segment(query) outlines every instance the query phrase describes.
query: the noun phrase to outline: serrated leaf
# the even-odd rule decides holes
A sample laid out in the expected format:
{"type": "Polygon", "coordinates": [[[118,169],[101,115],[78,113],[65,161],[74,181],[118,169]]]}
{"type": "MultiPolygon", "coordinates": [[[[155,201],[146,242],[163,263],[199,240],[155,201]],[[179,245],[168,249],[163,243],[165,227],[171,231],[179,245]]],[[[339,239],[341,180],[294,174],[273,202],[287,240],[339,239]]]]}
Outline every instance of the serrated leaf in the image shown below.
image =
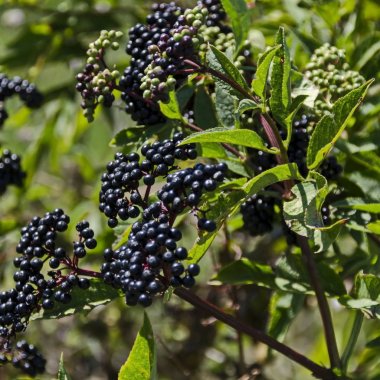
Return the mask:
{"type": "Polygon", "coordinates": [[[238,51],[244,42],[247,37],[250,27],[250,17],[248,8],[245,0],[221,0],[222,5],[228,16],[231,22],[234,35],[236,43],[236,51],[238,51]]]}
{"type": "Polygon", "coordinates": [[[67,372],[64,366],[63,355],[63,353],[61,353],[61,355],[59,363],[58,371],[57,380],[71,380],[71,378],[67,372]]]}
{"type": "Polygon", "coordinates": [[[93,309],[98,306],[106,304],[121,296],[118,290],[114,289],[112,286],[105,284],[103,280],[99,279],[91,279],[90,282],[91,283],[90,288],[86,289],[86,290],[75,287],[72,292],[72,300],[69,304],[64,304],[56,302],[53,309],[49,310],[44,310],[32,315],[31,320],[44,319],[58,319],[78,313],[83,313],[88,314],[93,309]]]}
{"type": "Polygon", "coordinates": [[[235,117],[235,112],[237,105],[238,101],[236,96],[231,96],[228,90],[230,87],[226,90],[226,87],[222,81],[216,81],[215,88],[215,104],[217,116],[219,121],[222,126],[233,128],[236,122],[235,117]]]}
{"type": "Polygon", "coordinates": [[[176,96],[176,92],[173,90],[169,92],[169,102],[165,103],[161,101],[159,101],[160,110],[164,116],[165,116],[169,119],[180,120],[183,118],[181,113],[179,104],[176,96]]]}
{"type": "Polygon", "coordinates": [[[316,252],[321,252],[327,249],[336,239],[345,220],[340,220],[333,224],[327,227],[323,225],[320,209],[328,193],[327,180],[317,172],[310,172],[307,180],[297,184],[292,188],[293,199],[284,203],[283,212],[285,222],[291,230],[300,235],[306,237],[312,241],[316,252]]]}
{"type": "Polygon", "coordinates": [[[226,143],[244,146],[264,151],[269,153],[276,154],[279,152],[273,149],[268,149],[265,144],[264,140],[255,132],[251,130],[247,129],[229,129],[221,127],[211,129],[201,132],[197,132],[192,134],[181,142],[181,144],[196,143],[211,143],[213,142],[226,143]]]}
{"type": "MultiPolygon", "coordinates": [[[[234,82],[238,83],[241,87],[248,91],[249,89],[247,84],[244,78],[239,71],[232,62],[228,59],[226,55],[214,47],[211,44],[206,56],[208,66],[218,72],[223,74],[234,82]]],[[[229,84],[215,77],[215,81],[229,94],[238,98],[242,98],[243,95],[237,90],[229,84]]]]}
{"type": "Polygon", "coordinates": [[[346,95],[337,100],[334,104],[332,110],[331,115],[327,115],[323,116],[316,126],[309,142],[307,153],[307,164],[309,169],[314,169],[321,163],[338,139],[345,128],[350,118],[361,103],[368,90],[369,86],[372,84],[373,80],[370,80],[358,88],[353,90],[346,95]]]}
{"type": "Polygon", "coordinates": [[[276,44],[280,44],[281,48],[275,52],[276,54],[273,59],[270,83],[271,87],[270,108],[275,119],[282,124],[288,115],[288,111],[290,106],[290,77],[291,67],[290,56],[285,37],[285,31],[283,27],[280,27],[276,37],[276,44]]]}
{"type": "Polygon", "coordinates": [[[260,97],[263,103],[265,104],[266,98],[266,89],[269,72],[271,64],[273,58],[277,52],[281,48],[281,44],[276,46],[272,47],[264,52],[259,59],[256,73],[255,78],[252,82],[251,86],[256,95],[260,97]]]}
{"type": "Polygon", "coordinates": [[[218,126],[218,122],[215,109],[214,103],[204,87],[199,87],[196,92],[194,102],[194,112],[195,124],[199,127],[204,130],[217,127],[218,126]]]}
{"type": "Polygon", "coordinates": [[[154,337],[151,324],[146,313],[144,313],[144,323],[137,336],[127,360],[120,369],[118,377],[118,380],[156,380],[156,349],[154,337]]]}
{"type": "Polygon", "coordinates": [[[238,106],[237,111],[239,115],[247,111],[251,111],[258,110],[261,108],[259,104],[250,99],[244,99],[242,100],[241,100],[238,106]]]}
{"type": "Polygon", "coordinates": [[[302,180],[302,176],[299,174],[297,164],[293,163],[289,164],[279,165],[274,168],[270,169],[251,179],[240,188],[233,191],[220,193],[216,202],[212,206],[208,205],[208,210],[207,217],[215,221],[217,225],[215,232],[201,232],[196,242],[189,252],[189,263],[197,262],[202,258],[213,241],[227,217],[232,217],[238,211],[242,203],[249,197],[266,187],[278,182],[293,179],[302,180]]]}

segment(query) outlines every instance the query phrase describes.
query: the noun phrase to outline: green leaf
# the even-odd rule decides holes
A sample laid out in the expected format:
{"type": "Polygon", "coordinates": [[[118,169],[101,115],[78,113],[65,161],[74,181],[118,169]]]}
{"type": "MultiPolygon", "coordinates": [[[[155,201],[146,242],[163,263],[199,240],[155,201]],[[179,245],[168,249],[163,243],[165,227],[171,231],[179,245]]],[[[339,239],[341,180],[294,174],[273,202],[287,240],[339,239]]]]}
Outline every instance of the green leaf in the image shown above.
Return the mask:
{"type": "Polygon", "coordinates": [[[111,147],[122,146],[128,146],[132,145],[141,144],[153,136],[161,134],[167,127],[166,125],[162,124],[158,124],[153,126],[145,127],[132,127],[123,129],[117,133],[111,141],[110,144],[111,147]]]}
{"type": "Polygon", "coordinates": [[[121,293],[109,285],[105,284],[103,280],[99,279],[91,279],[90,282],[91,283],[90,288],[85,290],[75,287],[72,292],[72,301],[68,304],[64,304],[56,302],[53,309],[49,310],[44,310],[32,315],[31,320],[42,319],[58,319],[78,313],[83,313],[88,314],[93,309],[98,306],[106,304],[110,302],[114,299],[120,297],[121,293]]]}
{"type": "Polygon", "coordinates": [[[200,132],[197,132],[192,134],[181,142],[181,144],[196,143],[209,143],[213,142],[226,143],[244,146],[264,151],[270,153],[275,154],[279,151],[272,149],[268,149],[265,144],[262,138],[255,132],[251,130],[247,129],[230,129],[219,127],[200,132]]]}
{"type": "MultiPolygon", "coordinates": [[[[274,290],[284,291],[293,293],[310,294],[312,290],[307,270],[300,255],[291,255],[279,259],[274,270],[268,265],[260,264],[245,258],[236,261],[227,265],[221,269],[217,275],[212,278],[213,281],[218,281],[224,284],[239,285],[255,284],[261,286],[274,290]]],[[[326,264],[318,262],[317,267],[324,289],[332,296],[344,296],[346,292],[343,282],[338,274],[326,264]]]]}
{"type": "Polygon", "coordinates": [[[259,264],[245,258],[234,262],[233,262],[223,267],[212,279],[213,280],[222,282],[224,284],[240,285],[249,284],[255,284],[271,288],[275,288],[275,275],[272,269],[269,265],[259,264]]]}
{"type": "Polygon", "coordinates": [[[305,297],[303,294],[277,292],[272,295],[269,308],[270,309],[270,313],[268,325],[268,331],[269,335],[278,340],[283,341],[285,337],[287,331],[293,321],[298,313],[302,308],[304,303],[305,297]]]}
{"type": "Polygon", "coordinates": [[[266,91],[267,81],[271,64],[273,58],[277,52],[281,48],[281,44],[276,46],[272,47],[265,51],[260,57],[258,61],[257,72],[256,70],[255,78],[252,82],[252,89],[255,93],[255,94],[259,96],[264,104],[266,100],[266,91]]]}
{"type": "Polygon", "coordinates": [[[375,203],[367,201],[361,198],[346,198],[346,199],[333,203],[333,206],[337,208],[356,210],[372,213],[380,213],[380,203],[375,203]]]}
{"type": "Polygon", "coordinates": [[[64,366],[63,355],[63,353],[61,353],[61,357],[60,358],[58,371],[57,380],[71,380],[71,378],[67,372],[64,366]]]}
{"type": "Polygon", "coordinates": [[[245,0],[221,0],[223,7],[227,14],[231,22],[233,31],[236,43],[236,51],[238,51],[244,42],[247,37],[250,27],[250,17],[246,2],[245,0]]]}
{"type": "Polygon", "coordinates": [[[314,249],[318,252],[325,251],[336,239],[345,220],[340,220],[330,226],[324,227],[320,210],[328,192],[327,182],[323,176],[316,172],[310,172],[307,180],[297,184],[292,188],[293,199],[284,203],[283,212],[285,222],[291,230],[302,236],[308,237],[314,244],[314,249]]]}
{"type": "Polygon", "coordinates": [[[314,169],[321,163],[338,139],[345,128],[350,118],[361,103],[366,94],[369,87],[374,80],[370,80],[358,88],[353,90],[346,95],[336,101],[332,109],[331,115],[327,115],[323,116],[316,126],[310,140],[307,152],[307,164],[309,169],[314,169]]]}
{"type": "Polygon", "coordinates": [[[220,124],[226,127],[234,127],[236,122],[235,117],[235,113],[237,106],[237,100],[236,96],[231,96],[228,90],[230,87],[226,90],[226,86],[224,86],[224,82],[216,81],[215,87],[215,104],[217,116],[220,124]]]}
{"type": "Polygon", "coordinates": [[[204,130],[217,127],[218,126],[218,122],[215,109],[214,103],[208,93],[204,87],[199,87],[196,92],[194,102],[194,112],[195,124],[199,127],[204,130]]]}
{"type": "Polygon", "coordinates": [[[250,99],[245,99],[241,100],[238,106],[237,111],[239,114],[239,115],[247,111],[254,110],[258,110],[261,108],[259,104],[250,99]]]}
{"type": "Polygon", "coordinates": [[[202,258],[213,241],[227,217],[231,217],[238,211],[242,203],[249,197],[266,187],[278,182],[293,179],[302,180],[302,176],[299,174],[297,164],[292,163],[290,164],[279,165],[274,168],[270,169],[251,179],[240,188],[230,192],[224,191],[219,193],[218,197],[215,203],[207,205],[207,217],[213,220],[217,223],[217,229],[212,232],[201,232],[196,242],[189,252],[189,263],[193,263],[197,262],[202,258]]]}
{"type": "Polygon", "coordinates": [[[127,360],[120,369],[118,377],[118,380],[152,380],[156,379],[156,349],[154,337],[151,324],[147,315],[144,311],[144,323],[137,336],[127,360]]]}
{"type": "Polygon", "coordinates": [[[167,118],[177,120],[182,120],[183,118],[181,113],[179,104],[176,96],[176,92],[173,90],[169,92],[169,102],[167,103],[159,102],[160,110],[167,118]]]}
{"type": "Polygon", "coordinates": [[[290,74],[291,70],[290,55],[286,43],[284,27],[280,27],[276,37],[276,44],[280,44],[281,48],[275,52],[276,54],[273,59],[272,69],[270,82],[271,88],[270,108],[275,119],[282,124],[288,115],[288,111],[290,106],[290,74]]]}
{"type": "MultiPolygon", "coordinates": [[[[228,59],[226,55],[214,47],[211,44],[206,56],[209,67],[220,73],[224,75],[234,82],[240,85],[245,90],[249,91],[248,86],[244,78],[239,71],[232,62],[228,59]]],[[[222,87],[224,91],[231,95],[237,96],[238,98],[242,98],[243,95],[229,84],[215,77],[215,81],[222,87]]]]}
{"type": "MultiPolygon", "coordinates": [[[[287,255],[289,256],[284,256],[278,260],[275,270],[276,278],[276,285],[280,290],[305,294],[306,293],[310,293],[312,290],[308,273],[303,261],[301,255],[287,255]]],[[[342,296],[346,294],[346,290],[342,280],[335,270],[328,265],[322,262],[318,262],[317,267],[318,273],[323,287],[330,296],[342,296]]]]}
{"type": "Polygon", "coordinates": [[[224,159],[228,157],[224,147],[217,143],[202,143],[200,147],[200,156],[203,157],[215,158],[224,159]]]}

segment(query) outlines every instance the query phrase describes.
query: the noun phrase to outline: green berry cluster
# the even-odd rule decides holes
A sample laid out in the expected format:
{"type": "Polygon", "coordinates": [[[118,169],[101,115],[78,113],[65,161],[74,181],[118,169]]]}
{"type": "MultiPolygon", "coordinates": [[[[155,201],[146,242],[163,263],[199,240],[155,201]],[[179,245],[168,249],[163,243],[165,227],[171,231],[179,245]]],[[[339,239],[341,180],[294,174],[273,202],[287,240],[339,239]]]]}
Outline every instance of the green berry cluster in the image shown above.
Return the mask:
{"type": "Polygon", "coordinates": [[[114,100],[113,90],[117,86],[116,81],[120,76],[119,70],[114,69],[112,70],[108,68],[104,60],[105,51],[108,47],[116,51],[119,47],[118,40],[122,37],[123,33],[119,31],[111,30],[102,30],[99,38],[95,41],[90,43],[87,52],[87,63],[83,71],[76,76],[78,82],[76,88],[80,93],[83,99],[81,105],[84,110],[84,114],[89,122],[93,121],[95,110],[98,104],[102,104],[106,107],[110,107],[114,100]]]}
{"type": "Polygon", "coordinates": [[[311,82],[319,88],[319,96],[315,103],[315,111],[318,116],[322,115],[326,112],[330,111],[333,103],[339,98],[345,95],[349,92],[363,84],[365,80],[358,72],[351,70],[349,65],[346,61],[345,55],[345,51],[327,43],[316,49],[310,61],[307,65],[305,75],[311,82]]]}
{"type": "Polygon", "coordinates": [[[202,32],[205,28],[205,24],[208,13],[207,9],[201,6],[197,6],[193,8],[185,10],[184,14],[179,16],[173,28],[166,33],[162,33],[158,44],[149,46],[149,52],[153,58],[151,62],[145,70],[145,75],[142,79],[140,88],[143,92],[143,99],[148,100],[167,102],[169,99],[168,95],[171,90],[175,88],[178,78],[181,77],[181,73],[187,66],[184,60],[189,59],[199,61],[199,49],[203,42],[202,32]]]}

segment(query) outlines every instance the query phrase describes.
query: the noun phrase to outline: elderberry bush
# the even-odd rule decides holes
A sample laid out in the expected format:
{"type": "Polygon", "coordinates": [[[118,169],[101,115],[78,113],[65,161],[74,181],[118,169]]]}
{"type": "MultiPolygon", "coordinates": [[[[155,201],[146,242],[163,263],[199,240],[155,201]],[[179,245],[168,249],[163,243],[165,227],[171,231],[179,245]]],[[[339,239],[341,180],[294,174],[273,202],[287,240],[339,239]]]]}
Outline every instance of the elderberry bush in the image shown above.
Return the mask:
{"type": "Polygon", "coordinates": [[[5,108],[5,103],[7,99],[17,95],[26,107],[33,109],[38,108],[42,105],[43,97],[35,85],[31,83],[27,80],[17,76],[10,78],[4,73],[0,73],[0,128],[4,123],[7,118],[8,118],[8,114],[5,108]]]}
{"type": "Polygon", "coordinates": [[[4,150],[0,158],[0,195],[5,193],[9,185],[13,185],[18,187],[22,187],[26,174],[22,169],[21,164],[21,159],[18,155],[13,153],[9,150],[4,150]]]}

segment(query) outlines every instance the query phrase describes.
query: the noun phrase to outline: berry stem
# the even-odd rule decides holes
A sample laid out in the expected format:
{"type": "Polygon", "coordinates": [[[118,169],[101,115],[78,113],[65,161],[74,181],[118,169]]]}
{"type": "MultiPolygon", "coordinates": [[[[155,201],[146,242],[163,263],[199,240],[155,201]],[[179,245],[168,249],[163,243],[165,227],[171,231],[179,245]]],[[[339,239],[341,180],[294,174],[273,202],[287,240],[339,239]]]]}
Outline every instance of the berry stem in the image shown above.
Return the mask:
{"type": "Polygon", "coordinates": [[[321,284],[313,254],[309,246],[308,239],[302,235],[297,235],[297,240],[302,252],[303,257],[310,277],[310,281],[316,296],[322,320],[326,342],[330,360],[330,363],[333,368],[341,368],[341,362],[336,341],[335,333],[333,325],[332,318],[327,299],[321,284]]]}
{"type": "Polygon", "coordinates": [[[97,278],[103,278],[102,274],[99,272],[94,271],[80,268],[75,268],[75,272],[76,274],[90,277],[97,278]]]}
{"type": "Polygon", "coordinates": [[[329,369],[323,367],[312,361],[305,356],[297,352],[261,331],[250,326],[232,316],[227,314],[213,304],[200,298],[193,293],[183,288],[177,288],[173,291],[177,296],[193,305],[195,307],[202,310],[211,315],[220,321],[241,332],[246,334],[259,341],[265,344],[276,351],[281,353],[290,359],[311,371],[316,378],[327,380],[332,380],[337,379],[337,376],[329,369]]]}

